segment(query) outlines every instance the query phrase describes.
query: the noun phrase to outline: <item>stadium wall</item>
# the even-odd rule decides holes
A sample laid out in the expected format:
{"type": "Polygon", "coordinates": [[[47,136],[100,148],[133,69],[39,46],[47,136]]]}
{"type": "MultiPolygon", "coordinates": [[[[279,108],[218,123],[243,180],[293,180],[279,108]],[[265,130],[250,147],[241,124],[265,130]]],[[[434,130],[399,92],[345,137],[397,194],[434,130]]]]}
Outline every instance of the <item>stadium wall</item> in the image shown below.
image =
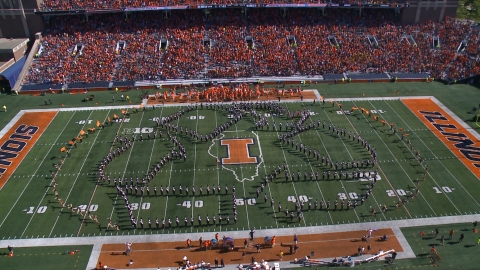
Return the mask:
{"type": "Polygon", "coordinates": [[[13,6],[4,6],[1,0],[0,3],[0,37],[7,38],[27,38],[34,39],[35,33],[45,31],[45,23],[43,17],[34,13],[34,10],[39,8],[40,0],[22,0],[15,2],[9,2],[14,3],[13,6]]]}
{"type": "Polygon", "coordinates": [[[401,16],[403,24],[413,24],[426,22],[428,21],[439,22],[443,21],[447,17],[456,17],[456,12],[458,5],[458,0],[445,0],[437,1],[433,0],[429,1],[417,0],[412,1],[414,2],[410,2],[410,6],[402,8],[402,16],[401,16]]]}

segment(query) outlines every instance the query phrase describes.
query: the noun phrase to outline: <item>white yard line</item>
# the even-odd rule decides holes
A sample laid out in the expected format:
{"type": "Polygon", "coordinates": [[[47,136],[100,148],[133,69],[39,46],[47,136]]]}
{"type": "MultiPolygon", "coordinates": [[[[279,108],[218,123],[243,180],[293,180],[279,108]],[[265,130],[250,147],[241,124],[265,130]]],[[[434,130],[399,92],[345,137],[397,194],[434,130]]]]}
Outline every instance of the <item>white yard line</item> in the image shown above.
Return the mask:
{"type": "MultiPolygon", "coordinates": [[[[102,130],[98,130],[97,134],[89,150],[85,156],[85,158],[79,170],[81,172],[84,166],[87,159],[88,159],[89,155],[95,144],[96,140],[99,136],[102,130]]],[[[68,194],[64,201],[67,205],[67,201],[74,187],[76,182],[80,176],[80,173],[78,173],[77,174],[68,194]]],[[[53,225],[48,237],[50,237],[59,219],[64,208],[61,208],[61,209],[53,225]]],[[[103,122],[107,121],[108,113],[111,111],[109,110],[106,117],[104,118],[103,122]]],[[[26,229],[25,227],[25,231],[22,233],[22,237],[28,227],[28,224],[26,229]]],[[[32,218],[30,221],[34,218],[32,214],[32,218]]],[[[85,214],[87,211],[86,209],[85,214]]],[[[90,112],[93,113],[93,112],[94,111],[90,112]]]]}
{"type": "MultiPolygon", "coordinates": [[[[217,186],[220,185],[220,172],[219,165],[216,161],[217,175],[217,186]]],[[[219,193],[216,197],[217,197],[218,203],[218,214],[221,215],[221,197],[219,193]]],[[[219,153],[219,144],[215,144],[216,146],[216,155],[219,160],[220,160],[219,153]]],[[[215,112],[215,126],[218,126],[217,114],[215,112]]],[[[222,226],[222,225],[219,221],[220,228],[219,228],[221,232],[222,226]]]]}
{"type": "MultiPolygon", "coordinates": [[[[156,140],[153,140],[152,150],[151,153],[146,172],[148,173],[149,169],[150,168],[153,155],[154,151],[154,148],[156,140]]],[[[137,214],[136,220],[138,220],[139,215],[142,208],[143,198],[144,197],[142,194],[140,201],[137,214]]],[[[164,107],[162,107],[159,118],[160,118],[161,120],[164,107]]],[[[143,188],[145,189],[146,187],[144,186],[143,188]]],[[[142,118],[143,120],[143,116],[142,114],[142,118]]],[[[155,130],[154,128],[155,132],[158,132],[155,130]]],[[[140,123],[141,125],[141,120],[140,123]]],[[[117,195],[118,197],[118,192],[117,195]]],[[[148,187],[148,184],[147,185],[148,187]]]]}
{"type": "MultiPolygon", "coordinates": [[[[172,176],[174,162],[173,158],[172,158],[169,177],[168,184],[168,186],[170,189],[172,176]]],[[[168,195],[166,199],[164,215],[164,219],[165,221],[166,217],[168,207],[168,203],[170,195],[168,195]]],[[[181,116],[179,116],[176,124],[178,127],[178,124],[180,120],[181,116]]],[[[171,134],[172,138],[177,134],[171,134]]],[[[167,226],[169,225],[165,223],[165,226],[167,226]]],[[[171,149],[175,149],[175,145],[174,147],[171,149]]],[[[167,136],[166,133],[165,135],[167,136]]]]}
{"type": "MultiPolygon", "coordinates": [[[[45,155],[41,162],[39,164],[37,168],[31,176],[31,177],[18,197],[12,207],[7,214],[0,225],[0,229],[4,223],[9,216],[12,211],[15,207],[18,202],[22,197],[23,194],[38,171],[43,164],[48,155],[45,155]]],[[[68,125],[68,124],[71,120],[75,114],[75,112],[74,112],[62,130],[58,135],[48,152],[49,154],[53,148],[63,132],[68,125]]],[[[46,127],[44,132],[47,130],[50,124],[53,120],[52,118],[52,120],[47,127],[46,127]]],[[[41,203],[44,197],[42,197],[42,199],[38,205],[37,208],[41,203]]],[[[49,187],[48,189],[47,187],[47,193],[48,191],[49,187]]],[[[32,217],[33,219],[33,214],[32,217]]]]}
{"type": "MultiPolygon", "coordinates": [[[[476,204],[480,206],[480,205],[476,200],[460,182],[455,176],[441,161],[428,146],[421,138],[422,137],[418,136],[417,137],[428,150],[434,156],[436,161],[440,163],[442,166],[453,178],[462,188],[467,193],[470,198],[474,200],[476,204]]],[[[416,133],[400,115],[392,108],[388,102],[384,101],[400,119],[401,119],[411,132],[416,133]]],[[[434,182],[438,186],[440,187],[436,181],[430,173],[428,171],[428,173],[434,182]]],[[[404,141],[401,142],[409,149],[413,156],[414,154],[404,141]]],[[[447,193],[443,192],[442,193],[448,198],[447,193]]],[[[399,138],[401,137],[397,134],[396,134],[399,138]]],[[[447,148],[454,154],[448,147],[447,148]]],[[[453,205],[453,202],[449,199],[452,203],[453,205]]],[[[457,207],[454,204],[455,208],[457,207]]]]}
{"type": "MultiPolygon", "coordinates": [[[[353,160],[353,157],[348,149],[345,144],[344,140],[340,135],[339,138],[342,142],[342,143],[346,149],[349,155],[351,160],[353,160]]],[[[373,192],[372,191],[371,195],[375,201],[376,205],[380,208],[378,209],[381,210],[381,204],[379,204],[375,197],[373,192]]],[[[347,117],[347,120],[350,124],[354,130],[357,134],[358,136],[358,133],[351,122],[350,122],[347,117]]],[[[380,211],[380,212],[384,218],[385,219],[386,219],[385,215],[383,211],[380,211]]],[[[331,123],[332,123],[330,118],[326,112],[325,113],[325,114],[331,123]]],[[[377,167],[379,167],[378,165],[377,163],[377,167]]],[[[311,118],[310,120],[312,121],[311,118]]],[[[318,131],[317,134],[318,136],[318,131]]],[[[322,143],[323,145],[323,140],[322,143]]],[[[343,182],[342,185],[343,187],[343,182]]],[[[408,210],[407,211],[408,213],[408,210]]],[[[358,218],[358,215],[357,216],[358,218]]]]}
{"type": "MultiPolygon", "coordinates": [[[[127,160],[126,165],[125,163],[125,168],[122,175],[120,179],[123,179],[126,173],[126,172],[131,155],[132,154],[135,143],[137,140],[137,139],[131,143],[133,144],[131,145],[129,154],[127,160]]],[[[115,200],[113,204],[112,210],[110,216],[108,220],[111,220],[113,213],[115,209],[116,202],[118,199],[118,191],[115,200]]],[[[143,120],[144,113],[142,110],[142,116],[139,122],[139,128],[140,126],[142,118],[143,120]]],[[[117,225],[119,225],[119,223],[117,220],[117,225]]],[[[126,191],[125,194],[127,193],[126,191]]]]}
{"type": "MultiPolygon", "coordinates": [[[[365,115],[362,114],[363,117],[368,123],[372,129],[373,131],[384,145],[385,147],[390,153],[393,158],[398,165],[398,167],[402,169],[402,170],[413,185],[414,187],[415,185],[415,184],[411,178],[392,152],[388,146],[378,133],[377,131],[370,122],[366,119],[365,115]]],[[[434,214],[437,215],[433,208],[431,206],[421,192],[420,194],[434,214]]],[[[390,182],[389,180],[388,182],[394,191],[395,190],[390,182]]],[[[355,102],[353,101],[352,101],[355,106],[357,106],[355,102]]],[[[398,195],[395,191],[395,193],[397,196],[398,198],[398,195]]],[[[407,211],[408,213],[406,206],[404,206],[407,211]]],[[[384,175],[386,176],[385,172],[384,175]]],[[[379,166],[378,166],[379,168],[381,167],[379,166]]],[[[381,170],[382,172],[384,171],[382,170],[381,170]]]]}
{"type": "MultiPolygon", "coordinates": [[[[197,158],[196,160],[197,152],[197,141],[195,142],[194,151],[194,156],[193,175],[193,180],[192,187],[194,187],[194,185],[196,177],[196,164],[197,158]]],[[[191,207],[191,214],[192,218],[194,214],[195,195],[194,193],[191,199],[192,200],[191,207]]],[[[198,128],[199,118],[198,110],[196,110],[197,115],[196,116],[196,125],[195,132],[198,132],[198,128]]],[[[193,228],[190,229],[193,230],[193,228]]]]}
{"type": "MultiPolygon", "coordinates": [[[[246,211],[247,221],[247,228],[251,229],[250,226],[249,215],[248,210],[248,206],[246,194],[245,185],[245,181],[242,180],[244,179],[243,172],[243,167],[244,166],[240,165],[241,176],[242,182],[241,181],[242,185],[244,198],[244,203],[246,211]]],[[[238,133],[238,128],[236,123],[235,122],[235,126],[236,134],[237,138],[239,138],[238,133]]],[[[242,119],[243,119],[244,116],[242,116],[242,119]]],[[[239,120],[240,122],[241,120],[241,119],[239,120]]]]}
{"type": "MultiPolygon", "coordinates": [[[[276,213],[275,208],[275,204],[273,204],[272,207],[272,212],[273,212],[276,225],[277,229],[279,227],[276,213]]],[[[262,157],[263,159],[263,152],[261,146],[260,139],[257,133],[258,148],[259,147],[260,154],[262,157]]],[[[268,188],[270,196],[270,199],[274,199],[272,195],[272,194],[270,186],[270,182],[268,182],[266,186],[268,188]]],[[[265,176],[266,178],[268,174],[266,168],[265,162],[263,162],[264,172],[265,172],[265,176]]],[[[262,181],[262,179],[259,180],[262,181]]],[[[269,201],[265,202],[268,203],[268,202],[269,201]]]]}
{"type": "MultiPolygon", "coordinates": [[[[287,166],[288,170],[291,175],[292,171],[291,169],[290,171],[290,167],[287,160],[283,147],[283,145],[281,145],[280,148],[282,151],[282,152],[284,159],[285,163],[287,166]]],[[[296,199],[299,199],[298,193],[297,193],[294,181],[291,181],[292,185],[295,195],[296,199]]],[[[302,219],[305,226],[306,226],[306,220],[305,215],[303,219],[302,219]]],[[[276,131],[277,139],[279,136],[278,131],[276,131]]],[[[288,217],[285,218],[288,219],[288,217]]],[[[289,179],[288,181],[290,181],[289,179]]]]}
{"type": "MultiPolygon", "coordinates": [[[[34,217],[37,212],[34,212],[31,217],[20,237],[21,238],[28,228],[29,224],[30,224],[34,217]]],[[[46,190],[44,194],[38,204],[36,208],[38,209],[42,203],[46,196],[50,188],[50,185],[46,190]]],[[[50,184],[56,179],[58,171],[55,173],[51,182],[50,183],[50,184]]],[[[82,130],[84,128],[87,123],[87,121],[84,122],[86,123],[82,126],[82,130]]],[[[87,119],[90,118],[90,117],[93,112],[92,110],[89,115],[87,119]]],[[[64,162],[65,162],[68,157],[68,155],[64,158],[64,162]]],[[[62,134],[67,125],[66,125],[60,134],[62,134]]],[[[61,168],[64,163],[62,163],[61,165],[60,163],[60,170],[61,168]]],[[[69,121],[70,122],[71,118],[69,121]]],[[[55,145],[54,143],[53,145],[55,145]]],[[[73,118],[73,115],[72,116],[73,118]]],[[[57,138],[58,140],[58,137],[57,138]]],[[[92,145],[93,147],[93,144],[92,145]]]]}
{"type": "MultiPolygon", "coordinates": [[[[93,192],[86,209],[90,209],[94,196],[98,187],[98,183],[100,183],[97,181],[94,188],[93,192]]],[[[77,235],[78,237],[83,226],[85,219],[82,219],[79,229],[77,232],[77,235]]],[[[123,125],[124,121],[121,121],[121,122],[118,129],[116,134],[119,134],[119,132],[121,128],[123,125]]],[[[112,142],[112,144],[109,152],[111,152],[115,144],[115,138],[112,142]]],[[[117,193],[114,204],[115,204],[118,197],[118,193],[117,193]]],[[[123,119],[125,119],[124,117],[123,119]]]]}
{"type": "MultiPolygon", "coordinates": [[[[316,181],[317,189],[318,187],[321,196],[323,201],[325,201],[325,199],[322,191],[318,183],[318,181],[316,181]]],[[[331,215],[330,211],[327,211],[328,214],[333,225],[333,219],[331,215]]],[[[277,129],[275,129],[277,136],[278,139],[280,136],[277,129]]],[[[313,171],[313,169],[309,161],[309,165],[312,171],[313,171]]],[[[280,147],[282,150],[283,153],[283,146],[281,143],[280,147]]],[[[286,159],[285,155],[284,153],[285,161],[286,159]]],[[[298,200],[298,196],[296,194],[297,198],[298,200]]],[[[272,118],[273,121],[273,116],[271,116],[272,118]]],[[[286,103],[285,106],[287,107],[286,103]]],[[[288,163],[287,164],[288,166],[288,163]]],[[[293,181],[292,182],[293,184],[293,181]]],[[[305,223],[306,225],[306,222],[305,223]]]]}
{"type": "MultiPolygon", "coordinates": [[[[315,129],[316,132],[328,157],[332,160],[330,155],[319,133],[318,134],[318,130],[315,129]]],[[[347,151],[350,157],[350,159],[354,159],[353,158],[345,143],[341,137],[339,135],[339,138],[342,142],[343,145],[347,151]]],[[[344,191],[347,196],[350,193],[346,190],[345,186],[341,180],[339,180],[344,191]]],[[[360,222],[360,218],[357,213],[356,208],[353,208],[354,212],[359,222],[360,222]]],[[[325,114],[327,117],[330,123],[334,124],[333,123],[327,113],[325,111],[325,114]]],[[[311,118],[309,116],[310,121],[314,123],[315,124],[311,118]]],[[[303,107],[306,109],[304,103],[302,102],[303,107]]],[[[309,160],[308,164],[309,162],[310,167],[312,167],[309,160]]],[[[298,136],[300,139],[301,141],[300,135],[299,133],[298,136]]],[[[307,156],[308,160],[310,159],[307,156]]],[[[372,195],[373,198],[373,192],[371,195],[372,195]]]]}

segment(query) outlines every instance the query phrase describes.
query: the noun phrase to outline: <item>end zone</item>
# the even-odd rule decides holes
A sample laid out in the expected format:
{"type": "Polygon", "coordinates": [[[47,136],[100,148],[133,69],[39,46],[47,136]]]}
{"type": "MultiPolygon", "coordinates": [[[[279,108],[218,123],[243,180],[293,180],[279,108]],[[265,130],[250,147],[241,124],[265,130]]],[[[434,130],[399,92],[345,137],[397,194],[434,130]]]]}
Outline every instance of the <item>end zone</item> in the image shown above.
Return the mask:
{"type": "Polygon", "coordinates": [[[1,189],[21,162],[55,117],[57,113],[56,111],[52,112],[44,112],[40,113],[28,112],[23,113],[14,123],[15,118],[11,121],[13,122],[6,131],[7,127],[2,131],[3,135],[0,139],[0,189],[1,189]]]}
{"type": "Polygon", "coordinates": [[[473,141],[476,137],[466,129],[451,115],[430,99],[401,99],[404,104],[428,127],[432,130],[432,131],[447,147],[473,174],[480,178],[480,147],[473,141]]]}

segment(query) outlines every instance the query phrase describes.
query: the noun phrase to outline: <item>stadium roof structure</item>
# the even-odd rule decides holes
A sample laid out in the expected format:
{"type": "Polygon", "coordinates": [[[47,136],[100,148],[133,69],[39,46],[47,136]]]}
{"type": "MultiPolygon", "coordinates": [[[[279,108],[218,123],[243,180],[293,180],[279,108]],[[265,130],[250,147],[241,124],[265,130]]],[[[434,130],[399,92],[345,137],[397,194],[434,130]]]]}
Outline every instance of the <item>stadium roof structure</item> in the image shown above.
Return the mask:
{"type": "Polygon", "coordinates": [[[23,39],[12,39],[0,38],[0,53],[7,52],[11,52],[11,51],[15,52],[21,48],[27,45],[29,39],[21,38],[23,39]]]}

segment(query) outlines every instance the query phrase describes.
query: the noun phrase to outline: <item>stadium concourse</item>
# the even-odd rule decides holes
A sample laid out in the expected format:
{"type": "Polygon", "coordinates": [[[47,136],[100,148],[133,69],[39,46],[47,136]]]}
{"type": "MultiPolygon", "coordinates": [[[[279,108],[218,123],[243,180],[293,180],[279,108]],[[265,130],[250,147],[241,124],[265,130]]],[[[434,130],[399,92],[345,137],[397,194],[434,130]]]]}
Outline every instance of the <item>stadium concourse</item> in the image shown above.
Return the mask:
{"type": "MultiPolygon", "coordinates": [[[[479,26],[449,18],[439,23],[430,22],[417,25],[401,25],[394,9],[362,9],[361,14],[355,9],[327,9],[324,15],[319,9],[231,9],[189,10],[152,11],[129,13],[93,14],[86,21],[86,16],[52,16],[47,21],[48,26],[36,57],[23,82],[24,86],[43,84],[69,84],[122,82],[129,81],[150,81],[190,79],[240,78],[266,76],[305,76],[356,73],[382,74],[389,73],[427,73],[435,79],[443,78],[462,79],[480,73],[479,26]]],[[[44,1],[45,8],[76,8],[71,5],[96,6],[107,2],[87,1],[44,1]]],[[[112,5],[120,5],[121,1],[106,1],[112,5]]],[[[128,1],[129,5],[136,6],[141,1],[128,1]]]]}

